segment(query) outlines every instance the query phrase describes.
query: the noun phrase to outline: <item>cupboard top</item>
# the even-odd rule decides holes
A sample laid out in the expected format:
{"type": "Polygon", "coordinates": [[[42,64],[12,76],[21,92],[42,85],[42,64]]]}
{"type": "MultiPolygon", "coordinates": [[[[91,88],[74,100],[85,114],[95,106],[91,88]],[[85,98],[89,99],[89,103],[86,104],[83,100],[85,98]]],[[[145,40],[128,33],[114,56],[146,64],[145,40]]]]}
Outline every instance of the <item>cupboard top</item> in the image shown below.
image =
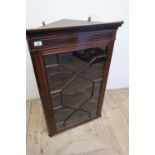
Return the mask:
{"type": "Polygon", "coordinates": [[[123,24],[123,21],[107,23],[97,22],[82,21],[78,20],[72,20],[64,19],[53,23],[48,24],[44,26],[34,29],[27,29],[26,32],[27,38],[29,38],[42,35],[54,34],[71,33],[87,32],[92,31],[98,31],[103,30],[116,29],[123,24]]]}

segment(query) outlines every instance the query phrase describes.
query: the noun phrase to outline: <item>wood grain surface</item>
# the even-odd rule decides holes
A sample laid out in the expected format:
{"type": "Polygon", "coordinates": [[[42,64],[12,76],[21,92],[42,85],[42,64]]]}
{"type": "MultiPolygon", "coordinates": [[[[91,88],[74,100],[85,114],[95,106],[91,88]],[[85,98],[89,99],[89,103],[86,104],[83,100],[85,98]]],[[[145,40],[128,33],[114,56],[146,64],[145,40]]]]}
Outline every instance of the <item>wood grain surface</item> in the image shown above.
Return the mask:
{"type": "Polygon", "coordinates": [[[106,91],[102,113],[102,117],[97,119],[93,121],[72,129],[50,138],[47,134],[47,129],[42,109],[40,100],[27,101],[27,155],[128,155],[129,143],[128,128],[129,118],[128,120],[129,113],[128,102],[129,94],[128,96],[129,90],[127,89],[118,89],[114,90],[110,90],[106,91]]]}

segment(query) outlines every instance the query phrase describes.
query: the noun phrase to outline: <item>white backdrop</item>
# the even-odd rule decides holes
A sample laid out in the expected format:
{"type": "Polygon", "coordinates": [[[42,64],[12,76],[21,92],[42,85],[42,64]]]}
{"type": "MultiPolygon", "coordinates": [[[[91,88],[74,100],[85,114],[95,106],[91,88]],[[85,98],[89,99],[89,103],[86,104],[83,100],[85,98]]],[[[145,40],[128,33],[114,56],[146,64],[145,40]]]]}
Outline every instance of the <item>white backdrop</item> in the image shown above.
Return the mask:
{"type": "MultiPolygon", "coordinates": [[[[26,21],[26,28],[35,28],[41,26],[41,23],[44,19],[45,23],[49,23],[57,20],[67,18],[65,19],[70,19],[87,20],[88,16],[92,16],[94,20],[96,20],[104,22],[124,20],[123,26],[119,28],[114,48],[114,51],[110,71],[108,82],[107,89],[111,89],[128,87],[129,84],[128,79],[129,75],[128,70],[128,64],[129,66],[128,57],[128,0],[64,0],[66,1],[60,0],[27,0],[26,21]]],[[[39,96],[35,79],[31,61],[28,51],[26,48],[27,55],[26,60],[26,69],[27,73],[26,78],[26,87],[27,85],[26,91],[27,99],[39,98],[39,96]]]]}

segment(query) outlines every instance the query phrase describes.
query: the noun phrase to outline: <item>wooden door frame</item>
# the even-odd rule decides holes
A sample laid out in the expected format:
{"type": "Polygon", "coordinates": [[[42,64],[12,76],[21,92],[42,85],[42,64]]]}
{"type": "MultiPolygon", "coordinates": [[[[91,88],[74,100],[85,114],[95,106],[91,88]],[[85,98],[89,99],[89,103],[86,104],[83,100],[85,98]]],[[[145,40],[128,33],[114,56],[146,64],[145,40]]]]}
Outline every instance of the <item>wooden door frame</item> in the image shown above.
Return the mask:
{"type": "MultiPolygon", "coordinates": [[[[56,128],[54,117],[52,100],[49,92],[50,92],[49,86],[48,83],[48,79],[45,65],[44,56],[48,54],[54,54],[53,51],[54,51],[57,53],[61,53],[60,50],[60,48],[52,50],[51,48],[51,52],[47,51],[35,52],[31,52],[35,54],[36,54],[38,58],[38,62],[36,62],[40,65],[37,68],[38,71],[39,68],[39,75],[36,77],[41,77],[41,80],[39,80],[39,83],[45,87],[40,89],[39,88],[40,96],[41,96],[42,104],[44,111],[46,121],[48,128],[48,135],[51,136],[66,130],[74,127],[85,123],[97,118],[101,116],[101,112],[103,104],[104,96],[107,82],[109,69],[111,61],[112,54],[113,50],[114,40],[108,40],[101,43],[100,42],[100,46],[106,46],[108,47],[107,52],[107,57],[105,60],[104,68],[103,73],[103,78],[101,86],[100,94],[98,104],[97,113],[95,117],[93,118],[89,118],[89,119],[76,124],[65,128],[66,129],[58,130],[56,128]]],[[[66,47],[63,48],[65,52],[68,52],[73,51],[69,48],[69,49],[66,47]]],[[[91,45],[87,45],[87,44],[83,47],[87,48],[91,48],[91,45]]],[[[32,55],[32,57],[34,64],[37,60],[35,58],[35,61],[32,55]]],[[[99,47],[99,45],[95,46],[98,47],[99,47]]],[[[38,72],[36,74],[37,76],[38,72]]],[[[93,45],[92,47],[94,47],[93,45]]],[[[35,66],[34,68],[36,68],[35,66]]]]}

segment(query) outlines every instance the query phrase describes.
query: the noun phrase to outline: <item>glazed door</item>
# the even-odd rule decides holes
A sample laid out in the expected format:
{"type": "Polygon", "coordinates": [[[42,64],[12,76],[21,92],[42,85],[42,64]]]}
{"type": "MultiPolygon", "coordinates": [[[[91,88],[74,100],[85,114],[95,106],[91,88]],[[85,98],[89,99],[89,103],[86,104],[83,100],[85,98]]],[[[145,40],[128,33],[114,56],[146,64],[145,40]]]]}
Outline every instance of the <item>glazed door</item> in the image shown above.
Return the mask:
{"type": "Polygon", "coordinates": [[[85,49],[74,51],[51,54],[44,55],[44,60],[46,68],[46,72],[47,74],[51,100],[52,102],[51,108],[53,108],[53,111],[56,128],[57,131],[64,129],[67,127],[78,124],[83,121],[86,121],[95,117],[97,114],[100,92],[103,77],[104,63],[106,58],[107,52],[107,46],[102,47],[85,49]]]}

